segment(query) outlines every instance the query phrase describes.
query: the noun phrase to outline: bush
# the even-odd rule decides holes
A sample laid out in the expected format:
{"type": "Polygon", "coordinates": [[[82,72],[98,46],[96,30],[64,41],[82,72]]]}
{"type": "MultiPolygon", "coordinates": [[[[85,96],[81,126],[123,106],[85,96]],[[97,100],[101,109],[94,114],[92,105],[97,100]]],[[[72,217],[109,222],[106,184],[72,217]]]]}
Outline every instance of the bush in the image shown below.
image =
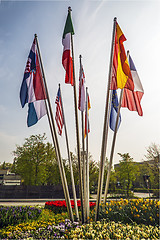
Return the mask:
{"type": "MultiPolygon", "coordinates": [[[[148,193],[148,189],[146,188],[136,188],[135,187],[134,192],[147,193],[148,193]]],[[[153,193],[154,189],[149,189],[149,192],[152,193],[153,193]]]]}
{"type": "Polygon", "coordinates": [[[157,198],[160,198],[160,189],[154,189],[153,192],[153,196],[157,198]]]}

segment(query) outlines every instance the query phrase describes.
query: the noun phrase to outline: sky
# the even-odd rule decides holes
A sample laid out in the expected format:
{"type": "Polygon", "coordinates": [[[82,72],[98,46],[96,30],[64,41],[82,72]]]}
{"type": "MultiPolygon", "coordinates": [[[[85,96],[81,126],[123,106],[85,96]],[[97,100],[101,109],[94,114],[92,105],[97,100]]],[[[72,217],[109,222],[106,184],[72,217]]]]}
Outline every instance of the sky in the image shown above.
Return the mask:
{"type": "MultiPolygon", "coordinates": [[[[55,117],[55,100],[59,82],[60,83],[63,97],[63,102],[70,147],[70,151],[76,153],[76,137],[73,92],[73,87],[64,83],[65,73],[62,63],[62,54],[63,50],[62,41],[62,36],[69,6],[72,8],[72,18],[75,34],[73,37],[75,68],[77,95],[78,95],[79,63],[79,55],[82,54],[82,62],[85,74],[91,104],[91,108],[89,112],[90,128],[89,139],[89,151],[95,161],[100,159],[107,87],[111,48],[113,24],[114,17],[117,17],[117,21],[121,28],[127,40],[124,44],[126,51],[129,50],[144,88],[144,94],[141,103],[143,114],[142,118],[136,112],[132,112],[125,108],[121,108],[121,116],[122,120],[117,135],[115,150],[113,160],[113,164],[118,163],[121,159],[118,153],[129,153],[135,162],[145,160],[146,149],[153,143],[160,144],[160,106],[159,94],[160,84],[159,73],[160,33],[159,29],[160,23],[160,1],[149,0],[147,1],[114,1],[78,0],[68,1],[9,1],[1,0],[0,3],[0,118],[0,163],[7,162],[13,162],[14,157],[12,153],[18,145],[22,146],[26,138],[32,135],[46,133],[47,141],[52,142],[47,116],[44,116],[38,123],[31,127],[27,128],[27,105],[22,109],[20,103],[19,94],[25,67],[29,52],[36,32],[38,37],[44,69],[53,112],[55,117]]],[[[58,137],[62,158],[67,158],[67,154],[64,133],[58,137]]],[[[107,157],[109,158],[113,135],[113,131],[109,130],[107,152],[107,157]]],[[[81,125],[81,116],[79,111],[79,124],[81,125]]]]}

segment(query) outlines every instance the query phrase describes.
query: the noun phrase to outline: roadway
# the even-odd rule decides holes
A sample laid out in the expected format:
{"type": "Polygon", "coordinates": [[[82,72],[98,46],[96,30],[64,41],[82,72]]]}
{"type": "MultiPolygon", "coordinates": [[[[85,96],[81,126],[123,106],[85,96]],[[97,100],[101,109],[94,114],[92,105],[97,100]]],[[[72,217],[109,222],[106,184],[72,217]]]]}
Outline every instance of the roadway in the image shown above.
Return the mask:
{"type": "MultiPolygon", "coordinates": [[[[40,206],[44,207],[45,206],[45,202],[49,201],[58,200],[65,200],[63,199],[0,199],[0,206],[40,206]]],[[[149,198],[149,193],[136,193],[135,191],[134,196],[141,198],[149,198]]],[[[91,198],[90,201],[96,201],[96,194],[91,194],[91,198]]],[[[103,194],[102,197],[103,199],[103,194]]],[[[151,195],[152,197],[152,194],[151,195]]]]}

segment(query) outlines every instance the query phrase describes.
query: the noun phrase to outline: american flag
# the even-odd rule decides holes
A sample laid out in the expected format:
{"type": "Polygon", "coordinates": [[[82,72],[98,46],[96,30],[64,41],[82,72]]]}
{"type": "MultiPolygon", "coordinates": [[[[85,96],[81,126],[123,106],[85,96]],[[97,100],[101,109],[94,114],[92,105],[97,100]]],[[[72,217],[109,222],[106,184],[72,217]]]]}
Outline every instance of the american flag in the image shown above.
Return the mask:
{"type": "Polygon", "coordinates": [[[61,95],[60,91],[60,87],[59,87],[56,98],[55,104],[57,105],[56,108],[56,114],[55,119],[57,124],[58,130],[58,134],[61,135],[62,135],[62,130],[64,122],[63,119],[62,103],[61,95]]]}

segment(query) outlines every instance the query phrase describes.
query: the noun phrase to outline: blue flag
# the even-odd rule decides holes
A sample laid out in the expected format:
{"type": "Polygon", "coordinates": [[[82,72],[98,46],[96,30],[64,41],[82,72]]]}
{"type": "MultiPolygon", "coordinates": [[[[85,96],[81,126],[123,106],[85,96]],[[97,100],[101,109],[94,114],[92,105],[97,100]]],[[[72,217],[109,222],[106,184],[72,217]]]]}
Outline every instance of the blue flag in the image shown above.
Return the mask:
{"type": "Polygon", "coordinates": [[[34,40],[28,57],[23,79],[20,91],[20,99],[22,107],[24,107],[28,102],[28,112],[27,123],[28,127],[29,127],[37,123],[39,119],[40,119],[47,113],[46,111],[46,107],[45,103],[46,95],[43,83],[42,75],[38,56],[37,49],[36,39],[34,37],[34,40]]]}
{"type": "MultiPolygon", "coordinates": [[[[113,90],[112,93],[112,101],[111,105],[110,120],[110,128],[114,131],[115,131],[116,121],[118,109],[119,103],[118,104],[118,99],[116,90],[113,90]]],[[[117,131],[121,122],[121,115],[119,115],[119,116],[118,126],[117,131]]]]}

